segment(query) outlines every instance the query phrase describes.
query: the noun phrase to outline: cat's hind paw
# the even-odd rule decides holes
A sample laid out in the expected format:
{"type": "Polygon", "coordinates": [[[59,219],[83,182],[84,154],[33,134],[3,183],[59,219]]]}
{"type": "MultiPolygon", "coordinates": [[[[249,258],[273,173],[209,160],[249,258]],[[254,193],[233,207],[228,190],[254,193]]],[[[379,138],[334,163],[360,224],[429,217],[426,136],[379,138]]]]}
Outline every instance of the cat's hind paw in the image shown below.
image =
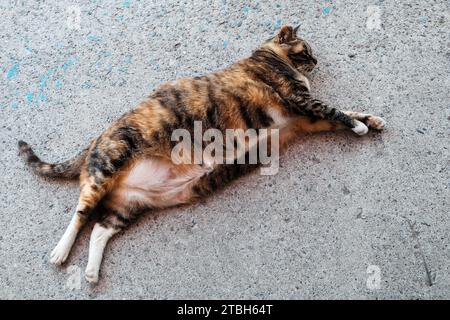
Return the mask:
{"type": "Polygon", "coordinates": [[[96,270],[86,269],[85,273],[85,277],[88,282],[92,284],[97,284],[99,279],[99,275],[98,270],[96,270]]]}

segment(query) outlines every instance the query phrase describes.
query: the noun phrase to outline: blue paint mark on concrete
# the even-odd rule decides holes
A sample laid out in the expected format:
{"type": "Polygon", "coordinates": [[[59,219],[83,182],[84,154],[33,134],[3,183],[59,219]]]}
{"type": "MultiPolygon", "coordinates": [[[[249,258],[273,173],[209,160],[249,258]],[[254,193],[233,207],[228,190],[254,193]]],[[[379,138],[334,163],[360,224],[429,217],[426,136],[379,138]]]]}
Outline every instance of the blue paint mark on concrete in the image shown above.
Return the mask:
{"type": "Polygon", "coordinates": [[[113,66],[111,64],[110,66],[109,64],[108,69],[105,75],[105,76],[109,75],[112,71],[113,70],[113,66]]]}
{"type": "Polygon", "coordinates": [[[68,60],[63,64],[62,69],[65,71],[67,71],[69,67],[73,65],[77,60],[78,62],[78,57],[73,57],[75,58],[72,58],[68,60]]]}
{"type": "Polygon", "coordinates": [[[229,40],[224,40],[223,43],[223,47],[226,48],[227,48],[229,44],[229,40]]]}
{"type": "Polygon", "coordinates": [[[53,69],[49,69],[40,79],[39,92],[37,96],[36,102],[39,104],[39,102],[44,102],[48,100],[48,99],[44,92],[47,87],[48,82],[55,71],[53,69]]]}
{"type": "Polygon", "coordinates": [[[281,27],[282,23],[282,20],[280,19],[278,19],[275,24],[275,28],[277,29],[281,27]]]}
{"type": "Polygon", "coordinates": [[[420,18],[419,16],[419,21],[422,23],[427,23],[429,21],[429,17],[427,16],[421,16],[420,18]]]}
{"type": "Polygon", "coordinates": [[[29,104],[33,103],[34,93],[32,92],[28,92],[26,95],[26,99],[29,104]]]}
{"type": "Polygon", "coordinates": [[[45,75],[41,77],[40,82],[40,89],[42,90],[46,88],[48,80],[50,79],[50,77],[54,72],[53,68],[52,70],[51,68],[50,71],[49,69],[45,75]]]}
{"type": "Polygon", "coordinates": [[[329,14],[331,10],[331,6],[327,6],[323,8],[322,11],[324,15],[328,15],[329,14]]]}
{"type": "Polygon", "coordinates": [[[97,68],[101,68],[102,64],[103,64],[102,61],[98,60],[100,61],[98,61],[93,65],[97,68]]]}
{"type": "Polygon", "coordinates": [[[6,79],[10,80],[12,78],[18,74],[19,70],[19,66],[20,65],[16,64],[14,66],[9,69],[6,75],[6,79]]]}
{"type": "Polygon", "coordinates": [[[122,7],[125,8],[129,8],[131,4],[131,0],[124,0],[122,4],[122,7]]]}
{"type": "Polygon", "coordinates": [[[38,98],[40,102],[44,102],[48,100],[48,99],[44,92],[42,90],[39,92],[39,96],[38,98]]]}
{"type": "Polygon", "coordinates": [[[55,86],[57,89],[61,89],[62,87],[62,83],[58,78],[55,82],[55,86]]]}
{"type": "Polygon", "coordinates": [[[246,5],[246,7],[245,5],[243,10],[245,14],[248,14],[250,11],[250,7],[246,5]]]}
{"type": "Polygon", "coordinates": [[[108,57],[112,55],[112,53],[108,51],[102,50],[99,55],[103,56],[104,57],[108,57]]]}
{"type": "Polygon", "coordinates": [[[88,35],[88,37],[87,38],[91,41],[96,42],[100,42],[101,40],[101,38],[95,35],[88,35]]]}
{"type": "Polygon", "coordinates": [[[132,62],[132,57],[133,56],[129,55],[125,58],[124,62],[127,64],[131,64],[132,62]]]}
{"type": "Polygon", "coordinates": [[[17,109],[18,107],[18,102],[17,101],[13,101],[11,105],[13,109],[17,109]]]}
{"type": "Polygon", "coordinates": [[[81,86],[81,88],[86,89],[88,89],[92,87],[92,83],[89,81],[84,82],[81,86]]]}

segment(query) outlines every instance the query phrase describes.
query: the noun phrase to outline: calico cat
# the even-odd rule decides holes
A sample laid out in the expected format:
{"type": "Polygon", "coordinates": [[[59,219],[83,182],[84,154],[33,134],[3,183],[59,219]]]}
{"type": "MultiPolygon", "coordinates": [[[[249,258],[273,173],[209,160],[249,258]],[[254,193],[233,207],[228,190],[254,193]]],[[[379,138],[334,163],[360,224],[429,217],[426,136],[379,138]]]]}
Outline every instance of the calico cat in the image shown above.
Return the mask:
{"type": "Polygon", "coordinates": [[[99,216],[91,234],[88,263],[85,273],[87,281],[97,283],[104,249],[109,239],[145,211],[189,203],[212,192],[219,187],[253,169],[256,165],[239,163],[202,165],[198,164],[174,164],[171,159],[171,151],[174,146],[171,135],[175,129],[182,128],[192,131],[194,121],[201,121],[204,129],[216,128],[222,131],[227,129],[278,128],[280,144],[285,144],[301,132],[315,132],[348,128],[360,136],[366,134],[369,127],[380,131],[386,123],[382,118],[365,113],[342,111],[327,105],[311,96],[308,75],[318,63],[309,44],[296,35],[299,27],[283,26],[274,37],[266,41],[247,58],[239,61],[226,69],[203,76],[184,79],[162,85],[134,109],[124,114],[74,158],[63,163],[53,164],[42,162],[34,153],[27,143],[19,141],[20,153],[36,174],[49,177],[80,178],[80,196],[73,218],[51,255],[50,261],[58,265],[65,262],[80,229],[94,211],[99,216]]]}

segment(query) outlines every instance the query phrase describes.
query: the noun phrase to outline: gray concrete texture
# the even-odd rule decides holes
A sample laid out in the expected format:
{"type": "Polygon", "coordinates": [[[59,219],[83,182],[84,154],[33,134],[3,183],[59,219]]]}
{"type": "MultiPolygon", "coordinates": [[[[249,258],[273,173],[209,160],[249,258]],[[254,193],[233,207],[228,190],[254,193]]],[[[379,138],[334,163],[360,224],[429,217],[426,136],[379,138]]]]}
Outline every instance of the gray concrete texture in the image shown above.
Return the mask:
{"type": "Polygon", "coordinates": [[[405,299],[450,298],[449,143],[450,90],[449,1],[436,1],[181,1],[95,0],[91,1],[1,1],[0,160],[0,298],[100,299],[145,298],[174,298],[379,299],[394,298],[405,299]],[[350,132],[318,134],[302,137],[282,155],[280,172],[273,176],[252,175],[244,177],[201,203],[146,216],[108,244],[99,284],[92,288],[81,276],[86,264],[91,223],[81,234],[65,266],[58,268],[49,263],[49,254],[58,241],[73,214],[78,195],[77,182],[52,181],[34,176],[17,157],[17,139],[26,139],[43,159],[56,162],[72,157],[113,120],[136,104],[159,84],[179,78],[207,73],[224,67],[244,57],[285,23],[301,24],[300,34],[312,44],[320,62],[312,77],[312,90],[315,96],[338,108],[366,111],[383,116],[389,124],[385,132],[358,137],[350,132]]]}

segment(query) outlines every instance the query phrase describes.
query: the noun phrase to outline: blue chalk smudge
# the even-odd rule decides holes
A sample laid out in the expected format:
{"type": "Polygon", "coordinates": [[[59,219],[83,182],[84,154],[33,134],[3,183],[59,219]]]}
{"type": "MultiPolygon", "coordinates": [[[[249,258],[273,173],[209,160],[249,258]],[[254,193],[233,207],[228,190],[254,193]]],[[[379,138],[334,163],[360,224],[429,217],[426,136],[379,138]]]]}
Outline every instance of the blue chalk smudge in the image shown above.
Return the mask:
{"type": "Polygon", "coordinates": [[[92,83],[89,81],[84,82],[81,86],[81,88],[86,89],[88,89],[92,87],[92,83]]]}
{"type": "Polygon", "coordinates": [[[124,20],[124,16],[123,15],[119,15],[119,17],[118,15],[116,19],[119,21],[123,21],[124,20]]]}
{"type": "Polygon", "coordinates": [[[248,14],[250,10],[250,7],[246,5],[243,10],[244,10],[244,13],[248,14]]]}
{"type": "Polygon", "coordinates": [[[41,90],[39,93],[39,101],[44,102],[48,100],[47,97],[43,91],[41,90]]]}
{"type": "Polygon", "coordinates": [[[17,109],[18,105],[17,101],[13,101],[11,105],[13,109],[17,109]]]}
{"type": "Polygon", "coordinates": [[[77,60],[78,62],[78,57],[73,57],[75,58],[72,58],[68,60],[63,64],[62,69],[65,71],[67,71],[69,67],[73,65],[77,60]]]}
{"type": "Polygon", "coordinates": [[[50,79],[50,77],[54,72],[53,68],[52,70],[51,68],[50,71],[49,69],[45,75],[41,77],[40,82],[40,89],[42,90],[46,88],[48,80],[50,79]]]}
{"type": "Polygon", "coordinates": [[[47,101],[47,97],[44,92],[47,86],[48,81],[49,81],[51,76],[53,75],[55,71],[53,69],[49,69],[46,74],[41,77],[40,80],[39,91],[37,99],[37,103],[39,104],[39,102],[43,102],[47,101]]]}
{"type": "Polygon", "coordinates": [[[93,65],[97,68],[101,68],[102,64],[103,64],[102,61],[98,60],[100,61],[98,61],[93,65]]]}
{"type": "Polygon", "coordinates": [[[33,101],[34,96],[33,92],[28,92],[26,95],[27,102],[31,104],[33,101]]]}
{"type": "Polygon", "coordinates": [[[282,23],[282,20],[280,19],[278,19],[275,24],[275,28],[277,29],[281,27],[282,23]]]}
{"type": "Polygon", "coordinates": [[[112,53],[108,51],[102,50],[99,55],[103,56],[104,57],[108,57],[112,55],[112,53]]]}
{"type": "Polygon", "coordinates": [[[10,68],[6,75],[6,79],[8,79],[8,80],[12,78],[16,75],[18,74],[19,70],[19,66],[20,65],[16,64],[14,66],[10,68]]]}
{"type": "Polygon", "coordinates": [[[88,37],[87,37],[90,41],[99,42],[101,41],[101,38],[97,36],[93,35],[88,35],[88,37]]]}
{"type": "Polygon", "coordinates": [[[113,67],[114,66],[110,65],[109,64],[108,69],[105,75],[105,76],[110,74],[112,72],[113,68],[113,67]]]}
{"type": "Polygon", "coordinates": [[[131,4],[131,0],[124,0],[122,6],[124,8],[129,8],[131,4]]]}
{"type": "Polygon", "coordinates": [[[224,40],[223,43],[223,47],[226,48],[227,48],[229,44],[229,40],[224,40]]]}
{"type": "Polygon", "coordinates": [[[55,82],[55,85],[57,89],[61,89],[62,87],[62,83],[58,78],[55,82]]]}
{"type": "Polygon", "coordinates": [[[427,16],[421,16],[420,18],[419,16],[419,21],[422,23],[427,23],[429,21],[429,17],[427,16]]]}
{"type": "Polygon", "coordinates": [[[128,55],[124,61],[126,64],[131,64],[132,62],[132,56],[130,55],[128,55]]]}
{"type": "Polygon", "coordinates": [[[328,15],[329,14],[331,9],[330,6],[326,6],[328,7],[324,7],[322,10],[323,14],[328,15]]]}

